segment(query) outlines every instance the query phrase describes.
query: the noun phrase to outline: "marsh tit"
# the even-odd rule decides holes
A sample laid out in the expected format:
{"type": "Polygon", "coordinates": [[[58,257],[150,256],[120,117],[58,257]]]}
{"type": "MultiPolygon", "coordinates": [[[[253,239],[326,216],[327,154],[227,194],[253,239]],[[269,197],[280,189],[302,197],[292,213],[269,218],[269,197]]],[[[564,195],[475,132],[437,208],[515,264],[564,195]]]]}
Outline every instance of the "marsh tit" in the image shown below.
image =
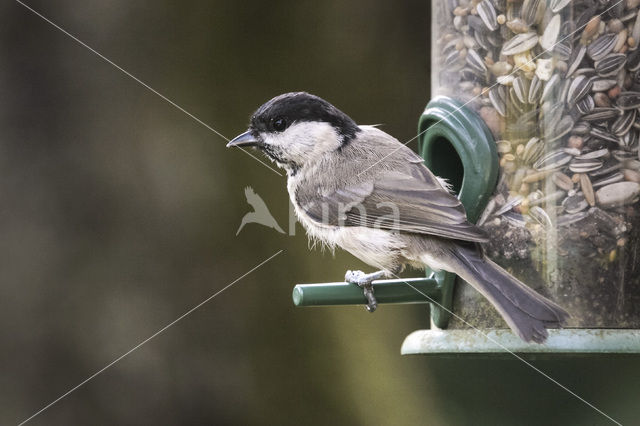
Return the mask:
{"type": "Polygon", "coordinates": [[[358,271],[348,271],[345,280],[363,287],[369,311],[375,310],[376,304],[371,284],[372,280],[395,276],[408,266],[453,272],[469,283],[495,306],[512,330],[526,341],[544,342],[548,334],[546,328],[558,327],[569,316],[562,308],[535,292],[485,256],[480,244],[488,240],[486,233],[468,221],[463,205],[449,190],[447,183],[433,174],[423,163],[423,159],[396,139],[374,126],[357,125],[351,118],[323,99],[304,92],[282,94],[261,105],[251,118],[249,129],[229,142],[227,147],[256,147],[286,172],[288,192],[298,218],[310,237],[332,248],[337,245],[380,271],[368,274],[358,271]]]}

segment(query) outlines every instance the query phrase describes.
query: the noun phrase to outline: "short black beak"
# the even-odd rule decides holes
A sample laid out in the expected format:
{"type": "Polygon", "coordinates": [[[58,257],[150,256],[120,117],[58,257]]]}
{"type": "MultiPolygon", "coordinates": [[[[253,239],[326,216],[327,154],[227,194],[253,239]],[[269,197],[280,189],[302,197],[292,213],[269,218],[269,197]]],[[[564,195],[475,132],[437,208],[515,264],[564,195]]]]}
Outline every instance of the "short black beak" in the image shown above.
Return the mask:
{"type": "Polygon", "coordinates": [[[255,146],[259,145],[259,141],[252,135],[250,131],[246,131],[236,137],[227,144],[226,147],[238,147],[255,146]]]}

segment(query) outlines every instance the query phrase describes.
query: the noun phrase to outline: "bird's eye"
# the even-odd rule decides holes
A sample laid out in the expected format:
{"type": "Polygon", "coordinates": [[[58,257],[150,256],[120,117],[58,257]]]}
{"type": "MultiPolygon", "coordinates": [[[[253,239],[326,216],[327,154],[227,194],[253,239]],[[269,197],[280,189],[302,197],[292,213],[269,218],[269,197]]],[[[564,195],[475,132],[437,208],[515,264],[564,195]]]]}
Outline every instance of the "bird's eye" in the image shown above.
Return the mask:
{"type": "Polygon", "coordinates": [[[284,131],[287,127],[287,122],[285,118],[281,117],[276,117],[273,121],[273,127],[276,131],[280,132],[284,131]]]}

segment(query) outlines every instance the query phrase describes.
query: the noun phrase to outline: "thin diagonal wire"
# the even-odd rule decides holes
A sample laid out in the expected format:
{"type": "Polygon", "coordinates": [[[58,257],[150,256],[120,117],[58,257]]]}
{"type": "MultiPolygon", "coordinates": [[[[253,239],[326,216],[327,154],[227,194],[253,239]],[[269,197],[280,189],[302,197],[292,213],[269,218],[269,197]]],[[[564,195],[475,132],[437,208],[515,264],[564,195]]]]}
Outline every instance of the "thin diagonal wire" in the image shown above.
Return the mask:
{"type": "MultiPolygon", "coordinates": [[[[457,112],[467,105],[482,96],[480,95],[476,95],[459,107],[450,112],[444,117],[434,123],[401,145],[405,146],[429,130],[434,126],[438,124],[448,117],[457,112]]],[[[534,60],[538,58],[542,55],[553,50],[554,47],[583,29],[588,24],[586,23],[555,43],[548,49],[546,49],[534,57],[527,61],[525,65],[532,64],[534,60]]],[[[363,170],[358,173],[359,176],[403,148],[400,146],[392,151],[363,170]]],[[[619,0],[614,4],[599,14],[593,16],[601,16],[622,2],[624,0],[619,0]]],[[[515,67],[513,71],[507,76],[513,76],[522,67],[515,67]]],[[[500,83],[496,82],[486,90],[490,90],[500,83]]]]}
{"type": "MultiPolygon", "coordinates": [[[[230,140],[214,128],[197,117],[167,97],[156,90],[152,87],[99,52],[49,19],[20,0],[15,1],[36,15],[96,55],[138,83],[168,103],[223,139],[229,142],[230,140]]],[[[246,150],[242,149],[240,150],[280,176],[284,175],[273,168],[246,150]]]]}
{"type": "Polygon", "coordinates": [[[75,386],[70,389],[60,396],[18,424],[18,426],[22,426],[54,405],[114,365],[147,343],[180,321],[195,311],[238,282],[242,279],[256,270],[283,252],[285,250],[280,250],[263,261],[218,291],[190,309],[168,324],[160,329],[102,368],[91,375],[75,386]]]}
{"type": "MultiPolygon", "coordinates": [[[[622,426],[622,424],[611,417],[591,403],[586,400],[564,385],[510,350],[502,344],[462,318],[423,292],[418,289],[407,281],[402,281],[407,285],[430,301],[461,321],[468,326],[481,334],[506,352],[510,354],[520,361],[570,394],[587,405],[606,418],[615,424],[622,426]]],[[[395,274],[393,274],[397,279],[404,280],[395,274]]]]}

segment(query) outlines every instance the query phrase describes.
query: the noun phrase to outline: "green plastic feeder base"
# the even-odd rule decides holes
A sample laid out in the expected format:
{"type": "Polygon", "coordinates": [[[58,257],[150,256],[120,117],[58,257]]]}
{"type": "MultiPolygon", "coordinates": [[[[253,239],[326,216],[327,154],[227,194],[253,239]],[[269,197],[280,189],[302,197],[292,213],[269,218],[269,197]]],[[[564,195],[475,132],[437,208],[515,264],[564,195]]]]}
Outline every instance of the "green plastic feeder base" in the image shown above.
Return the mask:
{"type": "Polygon", "coordinates": [[[508,329],[491,329],[485,330],[463,329],[444,330],[436,329],[415,331],[406,337],[402,345],[401,351],[402,355],[429,355],[452,356],[466,355],[487,356],[511,356],[509,352],[521,354],[579,354],[583,355],[612,354],[619,354],[640,355],[640,330],[630,329],[555,329],[549,330],[549,336],[545,344],[526,343],[508,329]]]}

